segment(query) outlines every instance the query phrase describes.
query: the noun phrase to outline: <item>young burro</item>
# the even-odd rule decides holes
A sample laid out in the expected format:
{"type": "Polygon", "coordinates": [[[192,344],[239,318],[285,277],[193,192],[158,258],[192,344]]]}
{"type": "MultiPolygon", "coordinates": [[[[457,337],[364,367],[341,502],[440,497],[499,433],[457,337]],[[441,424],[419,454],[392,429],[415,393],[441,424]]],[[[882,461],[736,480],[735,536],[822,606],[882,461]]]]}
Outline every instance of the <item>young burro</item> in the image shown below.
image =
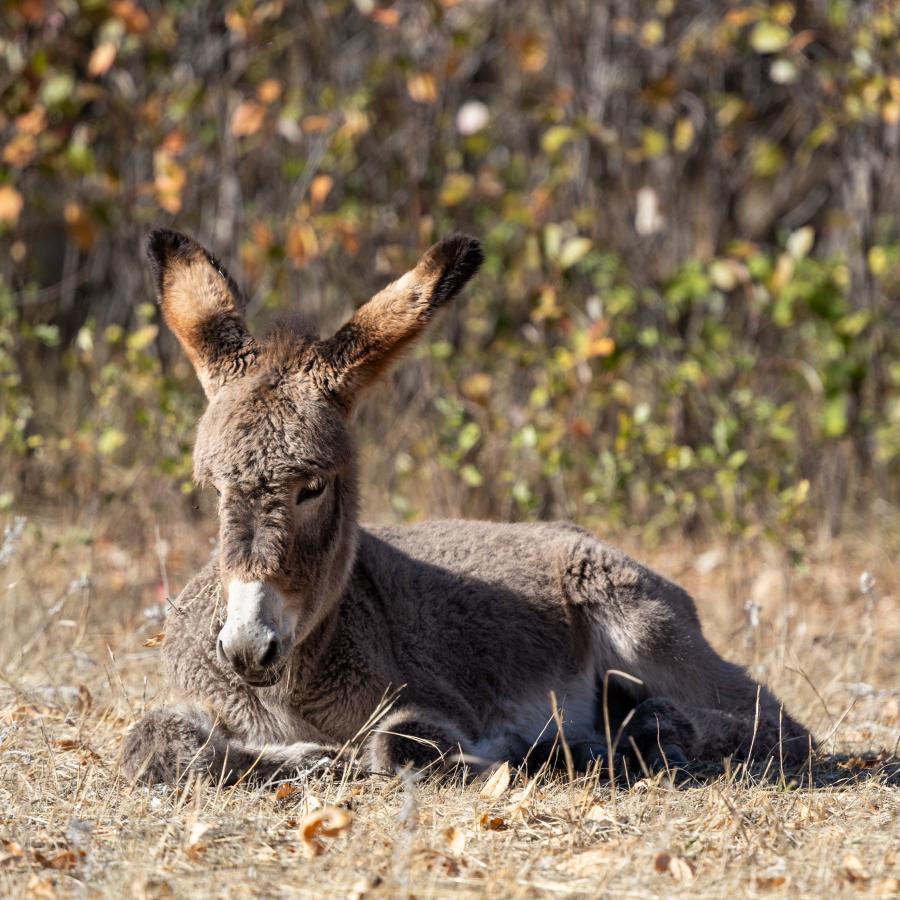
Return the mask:
{"type": "Polygon", "coordinates": [[[609,736],[649,767],[729,755],[777,754],[794,763],[807,755],[812,740],[769,691],[716,653],[704,639],[693,601],[686,592],[583,530],[568,524],[507,524],[471,521],[434,521],[410,527],[361,527],[358,523],[357,457],[351,433],[351,414],[364,389],[414,341],[479,268],[483,255],[479,241],[459,234],[428,249],[415,268],[374,296],[334,335],[323,340],[284,330],[260,342],[246,328],[240,294],[222,266],[193,239],[162,229],[151,234],[148,246],[163,315],[194,365],[209,402],[196,430],[195,479],[219,492],[220,541],[214,558],[184,589],[168,619],[162,651],[174,704],[150,711],[127,735],[122,756],[125,774],[151,781],[171,781],[196,770],[231,783],[250,774],[288,776],[328,758],[364,732],[362,760],[369,770],[391,772],[406,766],[437,771],[464,761],[477,770],[504,759],[517,763],[544,758],[560,724],[576,767],[607,756],[609,736]],[[385,696],[394,696],[388,713],[366,728],[385,696]]]}

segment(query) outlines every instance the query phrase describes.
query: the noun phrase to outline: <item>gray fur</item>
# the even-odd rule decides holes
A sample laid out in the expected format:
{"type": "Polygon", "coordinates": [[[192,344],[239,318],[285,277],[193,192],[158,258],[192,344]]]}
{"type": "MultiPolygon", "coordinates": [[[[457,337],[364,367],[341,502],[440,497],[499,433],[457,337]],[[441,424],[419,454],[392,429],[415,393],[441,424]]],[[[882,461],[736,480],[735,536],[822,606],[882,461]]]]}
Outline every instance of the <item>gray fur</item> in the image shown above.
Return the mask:
{"type": "Polygon", "coordinates": [[[395,694],[393,706],[364,738],[366,766],[386,773],[402,767],[445,769],[462,760],[479,769],[506,758],[519,764],[553,738],[550,692],[558,699],[566,740],[591,757],[604,754],[606,732],[651,765],[666,756],[676,761],[778,753],[790,762],[802,761],[812,745],[807,731],[790,717],[771,693],[713,650],[703,636],[694,603],[683,590],[574,525],[435,521],[411,527],[361,528],[357,523],[356,457],[350,433],[350,413],[362,387],[388,365],[474,272],[482,257],[476,241],[458,236],[433,247],[414,270],[373,298],[329,341],[317,341],[287,333],[258,344],[244,330],[239,299],[228,275],[189,238],[155,236],[151,244],[163,311],[194,363],[211,401],[199,425],[195,454],[196,476],[220,490],[220,551],[184,589],[167,624],[163,658],[176,705],[151,712],[128,733],[122,757],[126,774],[168,782],[196,769],[226,780],[307,770],[358,737],[385,696],[395,694]],[[264,585],[293,629],[287,638],[273,625],[270,652],[263,658],[216,647],[226,619],[229,585],[264,585]],[[216,321],[226,322],[221,346],[216,345],[216,321]],[[229,363],[228,352],[237,347],[242,366],[229,363]],[[609,679],[606,710],[602,703],[604,677],[609,679]],[[189,298],[202,291],[195,315],[189,298]],[[625,671],[640,684],[607,672],[625,671]]]}

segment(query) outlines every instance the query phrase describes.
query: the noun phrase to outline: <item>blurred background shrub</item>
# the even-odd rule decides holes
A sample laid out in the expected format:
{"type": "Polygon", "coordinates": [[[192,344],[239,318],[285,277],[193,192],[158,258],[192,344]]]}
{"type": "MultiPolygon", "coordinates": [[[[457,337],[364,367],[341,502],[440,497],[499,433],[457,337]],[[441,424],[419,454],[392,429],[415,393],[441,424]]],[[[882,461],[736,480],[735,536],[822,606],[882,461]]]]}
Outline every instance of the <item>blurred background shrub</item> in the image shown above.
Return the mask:
{"type": "Polygon", "coordinates": [[[334,327],[386,280],[402,272],[433,239],[459,228],[482,236],[488,253],[484,270],[424,348],[372,396],[360,419],[370,517],[410,519],[436,513],[515,518],[571,517],[596,526],[783,535],[793,547],[814,527],[834,534],[851,515],[888,513],[900,498],[900,4],[885,0],[708,3],[703,0],[433,0],[225,3],[176,0],[16,0],[4,3],[0,65],[0,509],[99,509],[114,499],[135,500],[135,515],[176,515],[166,484],[181,488],[187,513],[202,504],[190,487],[190,443],[202,396],[189,368],[157,318],[142,247],[149,229],[163,224],[193,233],[223,259],[245,289],[257,328],[283,315],[301,315],[322,330],[334,327]]]}

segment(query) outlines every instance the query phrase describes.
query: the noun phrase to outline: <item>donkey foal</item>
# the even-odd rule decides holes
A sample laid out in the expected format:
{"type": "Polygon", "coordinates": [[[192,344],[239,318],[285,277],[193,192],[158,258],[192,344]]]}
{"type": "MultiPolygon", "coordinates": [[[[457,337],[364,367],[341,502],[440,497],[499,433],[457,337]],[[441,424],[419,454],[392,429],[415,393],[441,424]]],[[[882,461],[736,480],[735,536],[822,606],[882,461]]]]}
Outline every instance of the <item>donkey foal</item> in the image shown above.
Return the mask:
{"type": "Polygon", "coordinates": [[[394,704],[364,739],[365,763],[371,770],[389,772],[404,767],[443,769],[462,761],[478,769],[499,761],[546,757],[556,728],[551,718],[550,692],[557,698],[564,734],[580,768],[607,754],[606,733],[649,765],[780,752],[791,763],[804,758],[812,740],[769,691],[716,653],[704,639],[693,601],[682,589],[573,525],[436,521],[408,528],[358,526],[357,461],[349,423],[357,398],[419,335],[479,268],[483,254],[478,240],[457,234],[433,246],[412,270],[374,296],[334,335],[323,340],[285,329],[260,342],[247,331],[236,285],[217,261],[189,237],[163,229],[150,235],[149,250],[163,316],[189,356],[209,400],[196,432],[194,477],[219,492],[220,545],[214,558],[185,588],[168,620],[162,652],[174,705],[151,711],[128,733],[122,754],[125,773],[151,781],[171,781],[196,770],[231,783],[247,775],[286,776],[334,757],[339,747],[359,735],[386,693],[397,692],[394,704]]]}

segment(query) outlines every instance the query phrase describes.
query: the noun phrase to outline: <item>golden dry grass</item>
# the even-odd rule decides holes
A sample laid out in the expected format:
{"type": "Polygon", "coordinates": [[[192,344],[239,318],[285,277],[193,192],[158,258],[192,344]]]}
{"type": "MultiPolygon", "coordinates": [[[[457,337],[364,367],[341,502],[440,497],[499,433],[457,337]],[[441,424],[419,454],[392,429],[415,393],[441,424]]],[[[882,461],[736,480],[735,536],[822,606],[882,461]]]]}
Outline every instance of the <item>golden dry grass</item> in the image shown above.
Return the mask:
{"type": "Polygon", "coordinates": [[[896,749],[900,724],[900,595],[897,591],[900,542],[896,529],[850,537],[816,547],[803,568],[789,568],[774,546],[643,549],[633,542],[625,547],[695,593],[710,637],[718,648],[768,681],[823,742],[823,756],[803,776],[771,770],[767,779],[738,770],[676,788],[663,777],[618,787],[561,777],[533,784],[517,778],[482,797],[483,788],[381,777],[362,781],[317,778],[289,789],[224,789],[198,782],[179,789],[131,787],[118,776],[117,760],[123,732],[162,692],[156,650],[143,646],[163,626],[143,611],[162,613],[167,579],[174,593],[208,551],[212,524],[160,523],[161,542],[125,512],[111,524],[86,530],[51,522],[31,522],[0,569],[4,614],[0,703],[0,894],[35,896],[374,896],[756,896],[896,895],[900,889],[899,809],[896,749]],[[317,835],[309,815],[331,806],[350,810],[349,826],[317,835]],[[874,577],[874,587],[859,588],[863,571],[874,577]]]}

